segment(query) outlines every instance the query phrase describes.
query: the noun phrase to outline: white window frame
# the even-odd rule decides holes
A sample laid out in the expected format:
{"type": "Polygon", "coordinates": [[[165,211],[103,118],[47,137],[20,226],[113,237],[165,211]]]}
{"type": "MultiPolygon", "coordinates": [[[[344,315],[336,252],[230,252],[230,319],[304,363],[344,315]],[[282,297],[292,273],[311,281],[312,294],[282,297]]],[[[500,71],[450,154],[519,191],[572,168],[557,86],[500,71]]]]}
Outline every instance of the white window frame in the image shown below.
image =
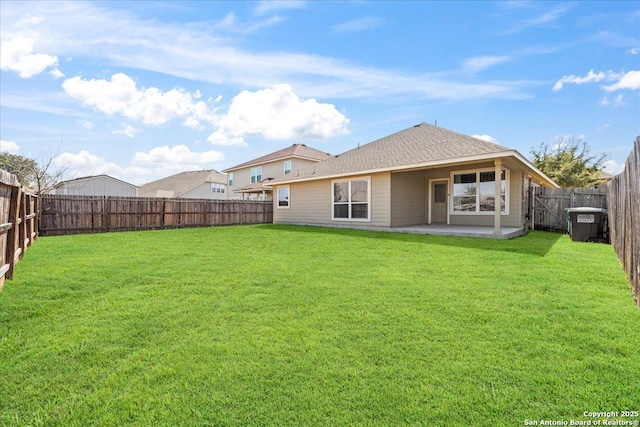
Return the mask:
{"type": "Polygon", "coordinates": [[[224,184],[216,183],[211,183],[211,192],[213,193],[224,194],[225,192],[225,186],[224,184]]]}
{"type": "MultiPolygon", "coordinates": [[[[476,184],[480,184],[480,173],[485,172],[495,172],[495,168],[483,168],[481,169],[460,170],[450,171],[450,178],[449,215],[487,215],[494,216],[496,211],[479,211],[480,205],[479,201],[480,193],[476,192],[476,211],[458,211],[454,210],[454,196],[455,182],[454,175],[476,173],[476,184]]],[[[510,197],[510,170],[504,167],[500,169],[505,172],[505,211],[500,213],[502,215],[509,215],[510,197]]]]}
{"type": "MultiPolygon", "coordinates": [[[[331,201],[330,205],[331,211],[331,220],[334,221],[359,222],[371,222],[371,180],[369,175],[364,177],[353,177],[342,179],[336,179],[331,181],[331,201]],[[348,194],[351,194],[351,181],[367,181],[367,218],[351,218],[352,213],[351,208],[352,203],[350,200],[347,202],[348,206],[349,218],[336,218],[334,206],[335,204],[335,195],[334,193],[335,187],[334,183],[349,182],[349,189],[348,194]]],[[[355,202],[359,204],[363,202],[355,202]]]]}
{"type": "Polygon", "coordinates": [[[290,186],[288,185],[284,185],[282,186],[278,186],[276,189],[276,207],[279,209],[289,209],[291,205],[291,193],[290,186]],[[287,202],[286,206],[281,206],[280,203],[280,190],[282,189],[286,189],[287,191],[287,202]]]}
{"type": "Polygon", "coordinates": [[[234,174],[235,173],[232,172],[228,173],[228,185],[229,187],[233,187],[234,175],[234,174]]]}
{"type": "Polygon", "coordinates": [[[288,160],[284,161],[284,175],[290,174],[292,171],[292,160],[288,160]]]}
{"type": "Polygon", "coordinates": [[[256,183],[262,181],[262,166],[258,166],[260,167],[251,168],[250,171],[250,179],[251,183],[256,183]]]}

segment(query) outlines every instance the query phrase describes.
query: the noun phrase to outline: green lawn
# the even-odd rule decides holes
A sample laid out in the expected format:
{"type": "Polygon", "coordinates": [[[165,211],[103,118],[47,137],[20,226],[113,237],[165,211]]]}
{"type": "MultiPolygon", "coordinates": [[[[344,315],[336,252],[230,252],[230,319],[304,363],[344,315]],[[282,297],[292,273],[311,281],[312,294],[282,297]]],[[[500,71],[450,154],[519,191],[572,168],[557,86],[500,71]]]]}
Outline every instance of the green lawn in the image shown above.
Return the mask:
{"type": "Polygon", "coordinates": [[[411,425],[524,425],[526,420],[585,420],[584,411],[640,410],[640,314],[612,246],[571,242],[568,236],[539,232],[509,241],[395,234],[305,227],[262,225],[39,238],[16,267],[15,280],[6,283],[0,297],[0,426],[213,426],[236,425],[382,426],[411,425]]]}

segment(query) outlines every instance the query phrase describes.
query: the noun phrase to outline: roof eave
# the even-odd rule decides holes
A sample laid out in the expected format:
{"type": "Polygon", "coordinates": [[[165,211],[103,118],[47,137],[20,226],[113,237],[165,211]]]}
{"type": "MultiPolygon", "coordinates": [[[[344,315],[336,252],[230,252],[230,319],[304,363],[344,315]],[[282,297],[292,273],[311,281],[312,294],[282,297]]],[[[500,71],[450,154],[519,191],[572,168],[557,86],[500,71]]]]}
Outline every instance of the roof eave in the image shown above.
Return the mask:
{"type": "Polygon", "coordinates": [[[420,163],[373,169],[326,175],[315,177],[308,177],[300,179],[291,179],[272,183],[272,186],[282,185],[290,183],[340,178],[350,176],[368,175],[377,173],[401,171],[452,165],[509,157],[514,157],[526,166],[535,175],[545,181],[552,187],[558,188],[559,186],[515,150],[478,155],[459,158],[446,159],[420,163]]]}

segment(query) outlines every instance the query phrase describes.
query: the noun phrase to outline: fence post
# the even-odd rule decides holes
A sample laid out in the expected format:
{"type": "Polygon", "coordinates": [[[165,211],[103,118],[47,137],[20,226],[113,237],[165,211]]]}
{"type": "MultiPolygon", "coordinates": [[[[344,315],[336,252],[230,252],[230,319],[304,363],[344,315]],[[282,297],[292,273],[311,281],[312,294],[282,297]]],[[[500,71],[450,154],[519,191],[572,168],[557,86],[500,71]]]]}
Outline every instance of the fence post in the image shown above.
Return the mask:
{"type": "Polygon", "coordinates": [[[20,187],[13,187],[11,190],[11,196],[8,221],[11,223],[11,228],[8,230],[7,237],[6,257],[5,261],[9,266],[8,270],[5,275],[5,279],[12,279],[15,262],[16,246],[16,241],[18,238],[18,227],[17,223],[19,213],[21,189],[20,187]]]}

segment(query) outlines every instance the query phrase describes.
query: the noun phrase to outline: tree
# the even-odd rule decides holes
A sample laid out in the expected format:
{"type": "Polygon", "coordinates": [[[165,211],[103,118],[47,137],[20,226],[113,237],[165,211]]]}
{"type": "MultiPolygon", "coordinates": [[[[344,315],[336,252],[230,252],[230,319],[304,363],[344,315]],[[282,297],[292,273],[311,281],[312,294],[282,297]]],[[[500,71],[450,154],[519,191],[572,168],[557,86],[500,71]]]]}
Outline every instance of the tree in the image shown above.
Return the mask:
{"type": "Polygon", "coordinates": [[[32,172],[37,168],[37,164],[35,160],[25,157],[7,153],[2,153],[0,153],[0,168],[16,176],[21,185],[25,187],[30,187],[32,183],[32,172]]]}
{"type": "Polygon", "coordinates": [[[62,168],[54,169],[54,160],[56,156],[42,156],[40,163],[33,159],[17,155],[6,153],[0,153],[0,168],[15,175],[22,186],[31,190],[37,195],[45,193],[51,190],[61,181],[64,174],[68,168],[62,168]]]}
{"type": "Polygon", "coordinates": [[[542,142],[537,150],[532,148],[533,164],[561,187],[570,188],[577,188],[590,187],[600,182],[600,170],[607,155],[603,154],[596,156],[589,155],[590,150],[586,142],[581,139],[572,137],[568,138],[560,137],[552,148],[542,142]]]}

